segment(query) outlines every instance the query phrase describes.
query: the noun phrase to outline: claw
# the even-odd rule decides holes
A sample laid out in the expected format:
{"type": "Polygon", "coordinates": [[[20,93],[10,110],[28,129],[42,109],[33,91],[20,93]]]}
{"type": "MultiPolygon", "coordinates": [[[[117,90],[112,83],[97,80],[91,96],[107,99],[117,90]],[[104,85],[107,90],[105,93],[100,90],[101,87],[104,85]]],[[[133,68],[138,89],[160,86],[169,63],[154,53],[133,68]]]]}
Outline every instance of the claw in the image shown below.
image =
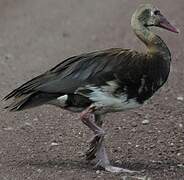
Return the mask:
{"type": "Polygon", "coordinates": [[[86,158],[87,160],[91,160],[95,158],[96,147],[94,147],[90,149],[86,152],[86,158]]]}
{"type": "Polygon", "coordinates": [[[92,139],[90,143],[90,147],[86,153],[86,160],[91,160],[96,158],[96,154],[99,150],[101,147],[103,141],[103,137],[100,135],[96,134],[92,139]]]}
{"type": "Polygon", "coordinates": [[[94,169],[96,169],[100,167],[101,167],[102,160],[100,160],[94,165],[94,169]]]}

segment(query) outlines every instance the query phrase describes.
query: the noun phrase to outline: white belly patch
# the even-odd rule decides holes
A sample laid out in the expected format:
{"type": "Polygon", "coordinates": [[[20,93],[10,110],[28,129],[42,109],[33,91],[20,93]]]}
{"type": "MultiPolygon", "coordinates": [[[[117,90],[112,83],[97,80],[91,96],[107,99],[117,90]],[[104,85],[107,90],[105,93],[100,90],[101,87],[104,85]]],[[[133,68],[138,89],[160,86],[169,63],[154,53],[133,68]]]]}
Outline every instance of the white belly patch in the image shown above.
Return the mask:
{"type": "MultiPolygon", "coordinates": [[[[110,110],[108,111],[122,111],[128,109],[136,108],[140,106],[140,104],[135,100],[137,99],[127,99],[127,95],[122,93],[122,94],[115,96],[113,94],[114,89],[113,89],[111,84],[111,86],[95,87],[89,87],[88,85],[88,89],[89,89],[92,91],[89,95],[88,93],[88,98],[95,102],[95,104],[96,106],[106,108],[110,110]]],[[[115,84],[113,84],[113,86],[115,89],[115,84]]]]}
{"type": "Polygon", "coordinates": [[[110,107],[116,111],[116,110],[119,111],[127,109],[135,108],[140,106],[140,105],[135,99],[131,99],[127,100],[127,96],[126,95],[122,95],[118,97],[117,97],[104,93],[105,92],[95,91],[92,93],[91,94],[89,98],[93,101],[95,101],[95,105],[96,104],[100,106],[110,107]]]}

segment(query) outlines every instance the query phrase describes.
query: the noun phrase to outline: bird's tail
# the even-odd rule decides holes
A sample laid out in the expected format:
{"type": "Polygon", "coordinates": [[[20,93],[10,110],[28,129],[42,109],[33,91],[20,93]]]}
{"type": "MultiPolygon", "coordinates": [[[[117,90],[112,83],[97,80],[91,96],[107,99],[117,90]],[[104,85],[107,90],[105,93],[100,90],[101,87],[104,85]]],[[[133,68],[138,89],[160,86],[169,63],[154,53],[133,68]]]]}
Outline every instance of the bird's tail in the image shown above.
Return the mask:
{"type": "Polygon", "coordinates": [[[21,94],[20,96],[16,97],[14,97],[13,102],[9,104],[9,105],[4,108],[7,109],[10,111],[18,111],[34,107],[44,104],[60,96],[60,94],[56,93],[48,93],[37,91],[39,92],[35,92],[27,94],[21,94]]]}
{"type": "Polygon", "coordinates": [[[2,99],[4,100],[8,100],[12,98],[13,98],[13,102],[7,106],[5,108],[11,111],[17,111],[26,109],[41,105],[58,97],[63,94],[59,93],[50,93],[39,90],[39,86],[46,82],[49,79],[45,76],[47,75],[40,75],[25,83],[11,92],[6,96],[2,99]]]}

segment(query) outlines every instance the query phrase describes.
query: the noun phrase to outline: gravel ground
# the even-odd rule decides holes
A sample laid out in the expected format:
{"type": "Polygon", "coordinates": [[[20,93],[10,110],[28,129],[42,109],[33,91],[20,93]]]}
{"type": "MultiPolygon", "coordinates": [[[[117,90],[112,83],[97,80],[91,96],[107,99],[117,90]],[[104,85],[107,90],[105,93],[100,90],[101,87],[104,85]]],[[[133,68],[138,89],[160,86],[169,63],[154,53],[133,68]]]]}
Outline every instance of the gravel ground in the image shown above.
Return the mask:
{"type": "MultiPolygon", "coordinates": [[[[112,174],[102,171],[96,171],[86,164],[83,154],[87,146],[87,140],[92,135],[80,121],[78,115],[69,113],[52,106],[44,106],[22,112],[10,113],[3,110],[4,101],[0,105],[0,180],[7,180],[86,180],[94,179],[125,180],[184,180],[184,92],[184,65],[183,61],[184,55],[184,37],[183,32],[184,0],[168,0],[162,1],[154,0],[154,4],[158,6],[164,13],[181,31],[180,36],[164,31],[157,31],[170,47],[173,57],[171,73],[167,84],[143,107],[123,113],[110,114],[106,118],[105,128],[107,133],[106,140],[107,148],[113,163],[123,167],[144,172],[132,174],[112,174]]],[[[145,50],[131,30],[130,23],[131,16],[138,4],[145,1],[115,0],[21,0],[0,0],[0,99],[11,90],[26,81],[38,75],[67,57],[84,52],[113,47],[131,48],[141,50],[145,50]]]]}

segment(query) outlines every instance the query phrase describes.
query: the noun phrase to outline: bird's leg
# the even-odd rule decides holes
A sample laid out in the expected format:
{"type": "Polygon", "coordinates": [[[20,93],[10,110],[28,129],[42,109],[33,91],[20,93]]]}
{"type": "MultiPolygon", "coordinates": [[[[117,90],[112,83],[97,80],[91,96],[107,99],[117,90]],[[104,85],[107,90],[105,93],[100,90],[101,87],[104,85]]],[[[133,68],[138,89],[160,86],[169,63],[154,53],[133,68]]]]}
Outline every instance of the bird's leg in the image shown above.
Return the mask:
{"type": "Polygon", "coordinates": [[[86,154],[86,159],[95,163],[95,167],[101,167],[110,172],[115,172],[117,173],[126,172],[130,173],[135,172],[130,170],[119,168],[120,167],[115,167],[111,165],[106,152],[104,144],[104,137],[105,133],[103,129],[101,128],[102,124],[102,123],[101,119],[99,115],[95,115],[92,108],[89,107],[89,108],[82,112],[81,117],[82,122],[87,126],[93,131],[95,135],[91,141],[90,143],[90,147],[86,154]]]}
{"type": "Polygon", "coordinates": [[[101,119],[99,115],[95,115],[92,109],[91,108],[90,106],[89,108],[82,112],[81,115],[81,119],[83,123],[87,126],[94,132],[95,136],[89,141],[91,146],[90,145],[90,149],[96,145],[101,141],[102,141],[103,138],[105,133],[103,129],[100,127],[102,127],[102,123],[101,119]]]}
{"type": "MultiPolygon", "coordinates": [[[[101,115],[96,115],[95,113],[93,121],[98,127],[102,128],[103,121],[102,120],[101,115]]],[[[95,145],[98,141],[98,139],[99,139],[97,134],[95,134],[94,137],[93,136],[91,140],[89,140],[90,146],[90,147],[94,146],[94,143],[95,145]]]]}
{"type": "Polygon", "coordinates": [[[81,117],[82,122],[87,126],[93,131],[95,135],[91,141],[90,142],[90,147],[86,154],[86,159],[90,161],[93,161],[96,165],[94,166],[101,166],[105,168],[106,165],[109,164],[110,164],[106,153],[105,150],[105,148],[103,144],[104,137],[105,133],[103,129],[101,128],[102,124],[101,118],[97,115],[94,115],[93,110],[89,108],[82,112],[81,117]]]}

